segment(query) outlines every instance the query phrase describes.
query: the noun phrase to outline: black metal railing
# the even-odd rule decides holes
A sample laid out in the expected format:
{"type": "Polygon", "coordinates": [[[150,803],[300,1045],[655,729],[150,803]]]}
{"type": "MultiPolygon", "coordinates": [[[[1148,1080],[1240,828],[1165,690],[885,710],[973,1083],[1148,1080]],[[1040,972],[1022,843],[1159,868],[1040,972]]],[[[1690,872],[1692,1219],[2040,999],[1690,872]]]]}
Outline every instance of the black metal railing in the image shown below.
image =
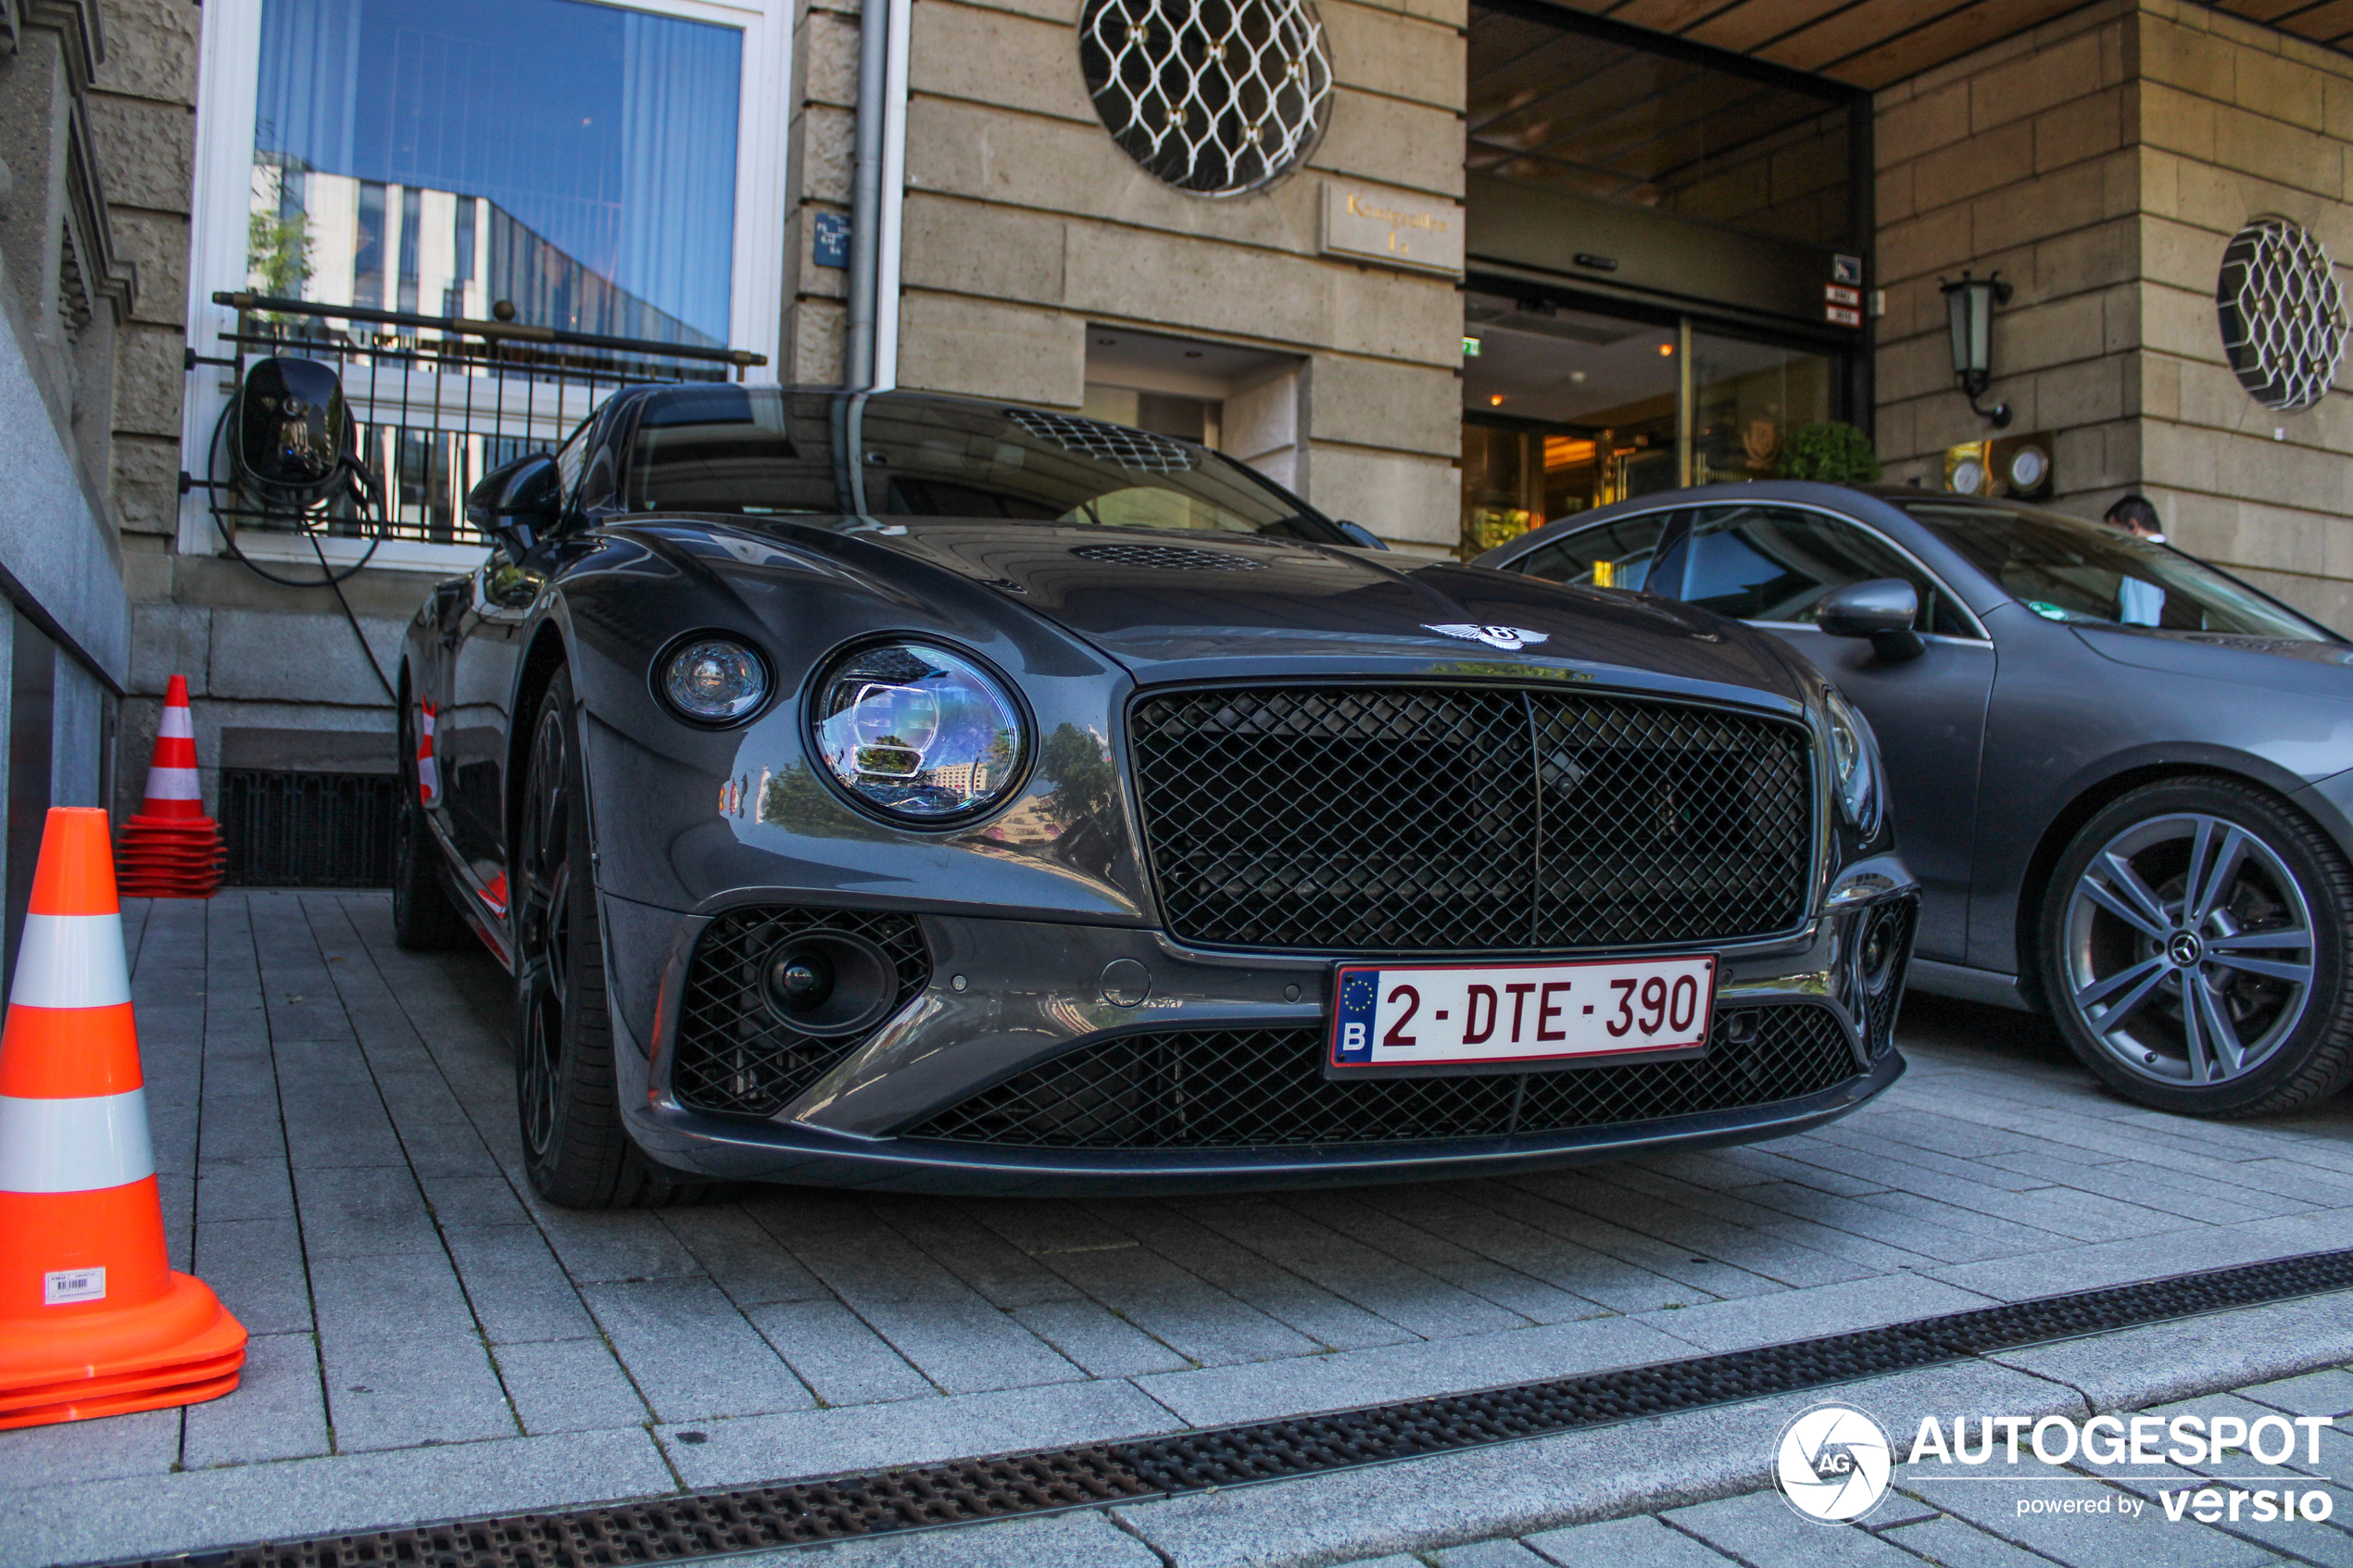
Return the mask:
{"type": "Polygon", "coordinates": [[[208,489],[214,517],[222,528],[473,546],[486,542],[464,521],[463,497],[481,475],[528,451],[554,448],[614,392],[630,384],[724,380],[768,361],[754,352],[574,332],[519,322],[436,316],[223,291],[212,302],[238,311],[236,329],[220,334],[219,355],[188,354],[187,368],[218,367],[241,386],[248,366],[264,358],[295,357],[328,363],[338,372],[353,417],[358,459],[375,481],[381,512],[351,497],[296,513],[271,508],[232,483],[224,432],[216,431],[210,451],[193,454],[182,487],[208,489]]]}

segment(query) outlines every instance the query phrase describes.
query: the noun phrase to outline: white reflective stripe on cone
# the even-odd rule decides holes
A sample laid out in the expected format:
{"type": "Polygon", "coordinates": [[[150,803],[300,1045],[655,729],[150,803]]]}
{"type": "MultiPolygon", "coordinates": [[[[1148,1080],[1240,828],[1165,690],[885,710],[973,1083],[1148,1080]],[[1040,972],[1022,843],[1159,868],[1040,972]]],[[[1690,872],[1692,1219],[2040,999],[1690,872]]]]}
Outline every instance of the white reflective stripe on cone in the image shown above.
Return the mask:
{"type": "Polygon", "coordinates": [[[155,1173],[143,1088],[117,1095],[71,1098],[43,1098],[0,1096],[0,1193],[49,1194],[100,1190],[139,1181],[155,1173]]]}
{"type": "Polygon", "coordinates": [[[193,800],[200,798],[198,775],[195,769],[157,767],[150,770],[145,798],[169,800],[193,800]]]}
{"type": "Polygon", "coordinates": [[[11,1005],[68,1009],[106,1007],[129,1002],[130,996],[120,916],[117,913],[99,915],[56,915],[30,913],[26,917],[10,994],[11,1005]]]}
{"type": "Polygon", "coordinates": [[[194,738],[191,709],[183,706],[167,706],[162,710],[157,733],[159,738],[194,738]]]}

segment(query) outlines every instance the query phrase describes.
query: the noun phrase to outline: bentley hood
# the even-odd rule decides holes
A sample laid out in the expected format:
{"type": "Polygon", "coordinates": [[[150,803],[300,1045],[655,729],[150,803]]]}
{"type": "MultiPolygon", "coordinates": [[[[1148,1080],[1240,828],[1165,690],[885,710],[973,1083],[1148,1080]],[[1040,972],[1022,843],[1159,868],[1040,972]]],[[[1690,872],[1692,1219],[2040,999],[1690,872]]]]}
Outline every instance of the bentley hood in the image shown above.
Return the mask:
{"type": "Polygon", "coordinates": [[[1224,533],[1199,534],[910,519],[861,533],[861,538],[986,585],[1120,661],[1143,684],[1186,678],[1185,667],[1207,661],[1493,659],[1593,669],[1618,667],[1680,680],[1738,685],[1802,702],[1798,671],[1778,643],[1727,620],[1677,603],[1614,591],[1566,587],[1529,577],[1394,554],[1224,533]]]}

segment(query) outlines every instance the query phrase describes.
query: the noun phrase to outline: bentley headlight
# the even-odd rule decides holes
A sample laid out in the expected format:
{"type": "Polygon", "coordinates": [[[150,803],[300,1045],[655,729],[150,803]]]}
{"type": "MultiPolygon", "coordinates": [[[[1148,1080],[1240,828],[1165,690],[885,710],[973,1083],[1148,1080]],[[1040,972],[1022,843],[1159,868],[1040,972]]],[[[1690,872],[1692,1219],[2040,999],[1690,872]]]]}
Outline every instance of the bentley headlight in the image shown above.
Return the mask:
{"type": "Polygon", "coordinates": [[[700,723],[730,723],[757,710],[767,695],[768,680],[762,660],[750,648],[732,639],[713,636],[690,639],[667,657],[659,674],[661,695],[681,714],[700,723]]]}
{"type": "Polygon", "coordinates": [[[1882,815],[1882,784],[1875,739],[1860,713],[1835,688],[1825,688],[1825,705],[1831,734],[1833,777],[1841,809],[1848,822],[1867,839],[1876,834],[1882,815]]]}
{"type": "Polygon", "coordinates": [[[869,646],[844,658],[819,682],[812,714],[815,746],[824,765],[845,789],[885,815],[914,822],[944,821],[981,811],[1007,797],[1021,777],[1026,744],[1021,711],[999,683],[969,659],[919,642],[869,646]]]}

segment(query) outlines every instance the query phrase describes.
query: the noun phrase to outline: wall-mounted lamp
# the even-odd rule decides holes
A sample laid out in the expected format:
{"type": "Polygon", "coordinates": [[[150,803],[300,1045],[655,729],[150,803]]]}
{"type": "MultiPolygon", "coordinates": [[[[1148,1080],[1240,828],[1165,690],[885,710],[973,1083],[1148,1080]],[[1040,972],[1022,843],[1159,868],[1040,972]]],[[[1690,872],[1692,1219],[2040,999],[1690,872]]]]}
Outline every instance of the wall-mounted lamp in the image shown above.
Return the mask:
{"type": "Polygon", "coordinates": [[[2001,402],[1989,410],[1979,407],[1978,400],[1988,389],[1991,382],[1990,353],[1992,316],[1996,306],[2007,303],[2013,293],[2011,284],[1999,281],[1998,270],[1983,280],[1976,279],[1966,270],[1958,282],[1944,282],[1940,284],[1948,305],[1953,364],[1956,377],[1973,411],[1998,429],[2008,427],[2013,416],[2009,405],[2001,402]]]}

